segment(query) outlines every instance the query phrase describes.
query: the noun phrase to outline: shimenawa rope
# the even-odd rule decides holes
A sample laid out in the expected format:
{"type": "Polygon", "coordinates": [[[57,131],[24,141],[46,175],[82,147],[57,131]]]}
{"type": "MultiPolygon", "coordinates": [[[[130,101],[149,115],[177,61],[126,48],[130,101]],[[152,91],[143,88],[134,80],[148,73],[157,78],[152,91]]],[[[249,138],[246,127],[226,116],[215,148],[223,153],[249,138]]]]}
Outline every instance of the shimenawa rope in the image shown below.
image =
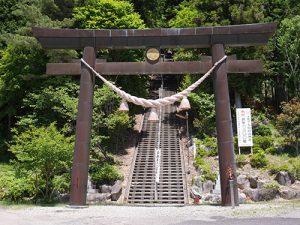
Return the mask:
{"type": "Polygon", "coordinates": [[[203,82],[212,72],[216,67],[224,61],[225,61],[227,57],[226,55],[218,61],[209,69],[205,75],[204,75],[194,83],[184,90],[174,95],[154,100],[141,98],[134,96],[131,95],[123,91],[107,80],[102,76],[83,59],[81,57],[81,62],[86,66],[98,77],[110,88],[118,94],[124,99],[129,102],[131,102],[137,105],[143,106],[145,108],[153,107],[157,107],[169,105],[181,100],[183,98],[184,98],[203,82]]]}

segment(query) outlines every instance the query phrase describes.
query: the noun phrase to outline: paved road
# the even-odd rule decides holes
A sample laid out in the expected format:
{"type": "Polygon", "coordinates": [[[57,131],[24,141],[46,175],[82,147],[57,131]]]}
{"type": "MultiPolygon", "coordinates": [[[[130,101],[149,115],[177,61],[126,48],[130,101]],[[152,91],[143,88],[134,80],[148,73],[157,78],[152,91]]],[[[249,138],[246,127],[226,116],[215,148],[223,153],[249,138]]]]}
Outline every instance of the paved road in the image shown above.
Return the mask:
{"type": "Polygon", "coordinates": [[[259,218],[251,219],[247,218],[243,219],[238,219],[234,218],[236,219],[222,219],[214,221],[209,222],[207,221],[195,220],[185,221],[181,223],[177,223],[176,225],[221,225],[219,224],[226,225],[299,225],[299,217],[298,219],[294,218],[259,218]]]}
{"type": "Polygon", "coordinates": [[[215,225],[219,224],[226,225],[298,225],[300,224],[300,209],[299,204],[295,205],[291,204],[253,204],[249,205],[242,205],[234,209],[229,207],[209,206],[162,207],[141,207],[119,206],[93,206],[83,209],[72,209],[64,206],[56,207],[46,207],[6,208],[0,207],[0,225],[90,225],[94,224],[101,225],[164,225],[215,225]]]}

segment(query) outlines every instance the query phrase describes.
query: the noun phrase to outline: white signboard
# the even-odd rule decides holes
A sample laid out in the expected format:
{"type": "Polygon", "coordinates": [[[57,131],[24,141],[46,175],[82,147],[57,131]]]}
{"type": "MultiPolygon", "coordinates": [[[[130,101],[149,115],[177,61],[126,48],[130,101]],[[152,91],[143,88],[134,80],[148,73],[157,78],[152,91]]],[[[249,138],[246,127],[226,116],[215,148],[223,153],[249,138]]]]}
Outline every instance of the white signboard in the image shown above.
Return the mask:
{"type": "Polygon", "coordinates": [[[237,124],[238,144],[239,147],[252,147],[253,145],[252,133],[251,116],[251,112],[250,108],[237,108],[236,111],[237,124]]]}

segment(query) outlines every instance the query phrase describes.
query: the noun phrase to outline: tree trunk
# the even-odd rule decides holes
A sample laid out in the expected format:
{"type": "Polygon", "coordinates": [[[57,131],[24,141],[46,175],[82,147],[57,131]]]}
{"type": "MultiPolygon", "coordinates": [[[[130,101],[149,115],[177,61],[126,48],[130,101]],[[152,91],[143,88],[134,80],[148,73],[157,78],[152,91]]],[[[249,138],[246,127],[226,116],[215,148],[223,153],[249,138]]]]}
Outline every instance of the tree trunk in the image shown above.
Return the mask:
{"type": "Polygon", "coordinates": [[[236,108],[242,108],[241,94],[240,96],[240,94],[236,89],[234,93],[235,93],[235,102],[236,108]]]}

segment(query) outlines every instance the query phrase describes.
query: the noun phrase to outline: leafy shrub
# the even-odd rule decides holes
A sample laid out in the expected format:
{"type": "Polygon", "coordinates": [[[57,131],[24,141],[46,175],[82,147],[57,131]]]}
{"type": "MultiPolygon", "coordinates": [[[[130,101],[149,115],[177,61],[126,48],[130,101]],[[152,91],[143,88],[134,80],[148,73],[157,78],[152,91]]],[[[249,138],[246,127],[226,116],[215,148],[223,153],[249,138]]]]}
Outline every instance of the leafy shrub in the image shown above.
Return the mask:
{"type": "Polygon", "coordinates": [[[266,166],[268,162],[266,156],[264,152],[260,150],[256,153],[250,156],[250,162],[251,166],[257,168],[261,168],[266,166]]]}
{"type": "Polygon", "coordinates": [[[280,186],[276,181],[272,181],[263,185],[263,188],[268,189],[269,189],[273,190],[277,192],[280,190],[280,186]]]}
{"type": "Polygon", "coordinates": [[[16,176],[15,172],[12,167],[8,165],[0,165],[0,200],[11,201],[16,202],[21,201],[25,198],[32,198],[35,194],[35,188],[33,183],[32,180],[22,177],[16,177],[16,176]]]}
{"type": "Polygon", "coordinates": [[[208,154],[206,148],[202,145],[197,145],[197,156],[202,157],[206,157],[208,154]]]}
{"type": "Polygon", "coordinates": [[[291,145],[294,149],[294,154],[295,152],[298,157],[299,153],[299,149],[300,131],[300,104],[299,99],[295,98],[290,101],[291,102],[284,103],[281,105],[282,109],[282,113],[277,117],[277,123],[276,125],[279,132],[284,138],[287,145],[291,145]]]}
{"type": "MultiPolygon", "coordinates": [[[[195,133],[199,134],[199,136],[202,136],[203,134],[212,135],[215,133],[215,119],[214,98],[212,94],[209,94],[202,92],[198,93],[193,93],[189,94],[189,99],[192,107],[191,110],[191,117],[195,131],[195,133]]],[[[189,81],[185,83],[187,84],[183,84],[183,88],[186,86],[188,86],[194,82],[190,81],[189,81]]]]}
{"type": "Polygon", "coordinates": [[[115,150],[116,150],[117,152],[119,143],[121,143],[122,144],[125,140],[125,136],[123,135],[127,132],[125,131],[131,127],[130,119],[128,114],[123,112],[118,111],[108,116],[109,117],[105,120],[107,121],[106,123],[110,137],[111,144],[113,145],[115,150]]]}
{"type": "Polygon", "coordinates": [[[284,156],[278,156],[276,161],[270,162],[267,168],[271,174],[276,174],[281,171],[285,171],[290,173],[294,178],[299,180],[300,178],[300,157],[292,158],[291,158],[286,155],[282,155],[284,156]]]}
{"type": "Polygon", "coordinates": [[[274,139],[272,136],[254,136],[253,138],[254,146],[256,146],[262,148],[264,150],[266,150],[268,148],[273,147],[274,139]]]}
{"type": "Polygon", "coordinates": [[[201,170],[202,174],[203,181],[209,180],[214,181],[217,179],[217,173],[215,173],[212,169],[211,165],[208,160],[204,159],[206,158],[200,158],[198,155],[195,159],[195,167],[201,170]]]}
{"type": "Polygon", "coordinates": [[[264,136],[271,136],[272,134],[272,130],[270,126],[268,125],[263,124],[256,126],[253,130],[253,135],[264,136]]]}
{"type": "Polygon", "coordinates": [[[260,147],[256,146],[255,147],[254,146],[252,150],[255,155],[257,153],[262,151],[264,150],[260,147]]]}
{"type": "Polygon", "coordinates": [[[265,152],[272,155],[278,154],[278,149],[274,147],[270,147],[266,149],[265,152]]]}
{"type": "Polygon", "coordinates": [[[282,164],[270,164],[268,167],[269,172],[272,174],[276,174],[281,171],[287,171],[287,172],[291,170],[290,165],[289,165],[286,163],[282,164]]]}
{"type": "Polygon", "coordinates": [[[240,168],[244,166],[247,162],[246,159],[247,161],[247,156],[243,154],[239,155],[237,155],[236,158],[236,162],[238,167],[240,167],[240,168]]]}
{"type": "Polygon", "coordinates": [[[122,178],[122,177],[115,166],[106,163],[97,170],[92,172],[90,175],[91,175],[92,181],[93,183],[98,185],[107,184],[112,184],[117,180],[123,179],[122,178]]]}
{"type": "MultiPolygon", "coordinates": [[[[14,131],[15,133],[8,149],[15,155],[16,159],[13,163],[14,167],[17,168],[20,179],[33,180],[35,191],[35,197],[47,202],[53,201],[53,194],[57,189],[62,190],[62,186],[56,187],[56,184],[58,184],[56,176],[61,176],[65,174],[69,174],[71,169],[73,146],[73,137],[66,137],[56,129],[55,125],[53,123],[46,127],[37,128],[32,126],[27,130],[21,133],[15,130],[14,131]]],[[[67,191],[69,187],[66,187],[63,191],[67,191]]]]}
{"type": "Polygon", "coordinates": [[[294,179],[300,180],[300,158],[298,155],[298,157],[290,159],[289,162],[292,166],[292,170],[289,172],[296,178],[294,179]]]}
{"type": "Polygon", "coordinates": [[[196,141],[197,149],[197,155],[199,155],[199,157],[212,156],[216,156],[218,154],[217,147],[217,141],[215,137],[210,137],[206,135],[205,134],[205,138],[202,140],[201,141],[199,140],[196,141]]]}

